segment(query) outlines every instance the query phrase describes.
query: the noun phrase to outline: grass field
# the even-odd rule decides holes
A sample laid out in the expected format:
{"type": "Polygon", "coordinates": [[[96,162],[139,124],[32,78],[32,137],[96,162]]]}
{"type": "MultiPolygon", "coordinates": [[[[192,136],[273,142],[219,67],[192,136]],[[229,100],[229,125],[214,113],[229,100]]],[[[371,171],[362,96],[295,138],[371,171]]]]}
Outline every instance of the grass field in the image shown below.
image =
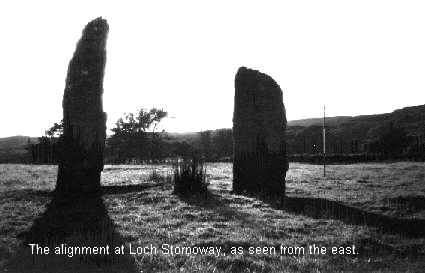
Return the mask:
{"type": "MultiPolygon", "coordinates": [[[[164,179],[149,180],[150,175],[154,169],[164,177],[172,170],[168,165],[145,166],[127,165],[106,165],[102,177],[103,195],[101,199],[64,201],[53,200],[49,193],[54,189],[57,170],[56,166],[0,164],[0,267],[3,272],[425,272],[425,237],[387,232],[365,224],[351,224],[343,219],[337,219],[332,213],[319,215],[312,213],[316,208],[305,207],[301,210],[282,209],[254,198],[231,194],[232,166],[228,163],[207,164],[210,194],[206,200],[200,197],[180,197],[172,194],[172,186],[164,179]],[[106,257],[99,258],[72,258],[52,255],[38,256],[30,255],[27,243],[36,242],[53,244],[45,238],[58,237],[69,245],[98,245],[102,244],[125,245],[126,253],[110,260],[106,257]],[[135,247],[153,244],[159,249],[163,243],[175,246],[208,247],[221,247],[221,256],[203,255],[128,254],[129,244],[135,247]],[[249,254],[250,247],[265,247],[269,250],[276,250],[276,254],[249,254]],[[330,254],[332,246],[350,250],[354,244],[356,254],[330,254]],[[310,254],[307,247],[312,244],[326,248],[326,254],[310,254]],[[305,253],[290,253],[290,246],[304,249],[305,253]],[[240,248],[244,252],[232,254],[232,247],[240,248]],[[287,247],[285,254],[281,254],[281,247],[287,247]]],[[[332,165],[327,167],[327,176],[323,178],[323,170],[321,166],[301,164],[291,164],[287,177],[287,190],[288,200],[315,199],[334,201],[367,212],[395,218],[401,221],[415,220],[425,220],[425,163],[399,163],[381,164],[332,165]]]]}

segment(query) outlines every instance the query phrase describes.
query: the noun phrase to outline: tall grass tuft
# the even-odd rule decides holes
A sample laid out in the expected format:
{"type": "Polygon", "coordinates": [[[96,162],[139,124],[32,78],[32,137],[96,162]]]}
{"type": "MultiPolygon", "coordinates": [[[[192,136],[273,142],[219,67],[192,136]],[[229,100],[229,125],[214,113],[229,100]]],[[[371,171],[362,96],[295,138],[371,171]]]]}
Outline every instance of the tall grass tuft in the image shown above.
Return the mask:
{"type": "Polygon", "coordinates": [[[174,194],[189,195],[198,195],[206,197],[208,190],[208,183],[206,177],[206,170],[202,162],[195,158],[190,160],[186,159],[182,161],[178,161],[173,164],[173,170],[172,179],[174,183],[174,194]]]}
{"type": "Polygon", "coordinates": [[[152,172],[149,174],[148,181],[159,182],[161,182],[165,180],[165,176],[164,178],[156,169],[152,169],[152,172]]]}

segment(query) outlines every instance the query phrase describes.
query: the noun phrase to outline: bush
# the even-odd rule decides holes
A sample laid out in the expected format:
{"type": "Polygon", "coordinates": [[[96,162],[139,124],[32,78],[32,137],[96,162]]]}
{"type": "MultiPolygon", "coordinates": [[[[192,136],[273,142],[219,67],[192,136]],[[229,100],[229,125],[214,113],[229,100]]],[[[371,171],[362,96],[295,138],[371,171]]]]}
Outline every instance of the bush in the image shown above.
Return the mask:
{"type": "Polygon", "coordinates": [[[174,184],[174,194],[191,195],[197,194],[206,196],[208,191],[207,189],[208,183],[206,177],[206,171],[204,167],[202,162],[194,158],[192,160],[188,160],[178,161],[173,164],[173,173],[172,177],[174,184]]]}
{"type": "Polygon", "coordinates": [[[148,181],[159,182],[161,182],[165,180],[165,179],[156,169],[152,169],[152,171],[149,176],[148,179],[148,181]]]}

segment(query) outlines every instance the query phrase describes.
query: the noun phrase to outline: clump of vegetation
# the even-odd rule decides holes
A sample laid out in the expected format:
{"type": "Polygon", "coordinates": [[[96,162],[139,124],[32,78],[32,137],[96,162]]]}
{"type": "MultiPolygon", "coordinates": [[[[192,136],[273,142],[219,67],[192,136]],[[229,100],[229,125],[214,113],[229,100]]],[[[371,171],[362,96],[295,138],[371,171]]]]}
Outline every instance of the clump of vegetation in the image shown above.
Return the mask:
{"type": "Polygon", "coordinates": [[[153,169],[151,173],[149,175],[148,180],[150,181],[157,182],[161,182],[165,180],[165,178],[155,169],[153,169]]]}
{"type": "Polygon", "coordinates": [[[173,169],[172,180],[174,183],[174,194],[189,195],[198,195],[206,197],[208,190],[208,184],[206,176],[206,170],[202,162],[195,158],[191,159],[192,160],[187,159],[179,161],[173,164],[173,169]]]}

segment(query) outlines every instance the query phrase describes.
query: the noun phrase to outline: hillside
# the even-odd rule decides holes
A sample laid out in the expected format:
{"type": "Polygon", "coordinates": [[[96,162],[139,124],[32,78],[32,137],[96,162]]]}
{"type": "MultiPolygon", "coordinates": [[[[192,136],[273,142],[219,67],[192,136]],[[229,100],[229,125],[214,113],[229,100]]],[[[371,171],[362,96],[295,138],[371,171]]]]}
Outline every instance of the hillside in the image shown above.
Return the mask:
{"type": "MultiPolygon", "coordinates": [[[[292,120],[288,121],[288,127],[305,127],[317,125],[322,125],[323,121],[323,120],[322,116],[321,118],[312,118],[296,120],[292,120]]],[[[354,117],[348,116],[337,116],[335,117],[326,117],[326,122],[328,125],[337,126],[337,125],[351,120],[354,117]]]]}
{"type": "MultiPolygon", "coordinates": [[[[425,133],[425,105],[421,105],[417,106],[414,106],[398,109],[390,113],[371,115],[361,115],[352,117],[348,116],[326,117],[326,123],[327,127],[345,127],[345,128],[353,126],[357,128],[361,127],[367,131],[372,130],[369,134],[369,136],[374,136],[373,130],[379,128],[384,124],[392,122],[395,127],[400,127],[406,130],[411,135],[420,135],[425,133]]],[[[311,118],[309,119],[294,120],[288,122],[288,127],[299,127],[322,126],[323,118],[311,118]]]]}
{"type": "Polygon", "coordinates": [[[12,137],[0,138],[0,163],[17,162],[28,162],[29,156],[26,149],[25,149],[27,145],[29,140],[31,144],[38,143],[38,138],[34,137],[24,136],[10,136],[12,137]]]}
{"type": "MultiPolygon", "coordinates": [[[[332,117],[326,118],[327,140],[326,150],[332,153],[350,153],[373,152],[377,149],[376,145],[380,144],[381,138],[385,135],[396,134],[395,131],[406,135],[407,149],[422,149],[425,142],[425,105],[406,107],[389,113],[373,115],[363,115],[352,117],[332,117]]],[[[322,118],[313,118],[309,119],[297,120],[288,122],[288,128],[287,132],[288,140],[288,149],[289,153],[315,153],[322,150],[322,118]]]]}
{"type": "Polygon", "coordinates": [[[198,141],[199,141],[200,137],[198,132],[194,132],[176,133],[169,133],[167,132],[165,136],[165,140],[168,141],[173,142],[171,141],[181,142],[185,142],[193,144],[194,143],[198,141]]]}

